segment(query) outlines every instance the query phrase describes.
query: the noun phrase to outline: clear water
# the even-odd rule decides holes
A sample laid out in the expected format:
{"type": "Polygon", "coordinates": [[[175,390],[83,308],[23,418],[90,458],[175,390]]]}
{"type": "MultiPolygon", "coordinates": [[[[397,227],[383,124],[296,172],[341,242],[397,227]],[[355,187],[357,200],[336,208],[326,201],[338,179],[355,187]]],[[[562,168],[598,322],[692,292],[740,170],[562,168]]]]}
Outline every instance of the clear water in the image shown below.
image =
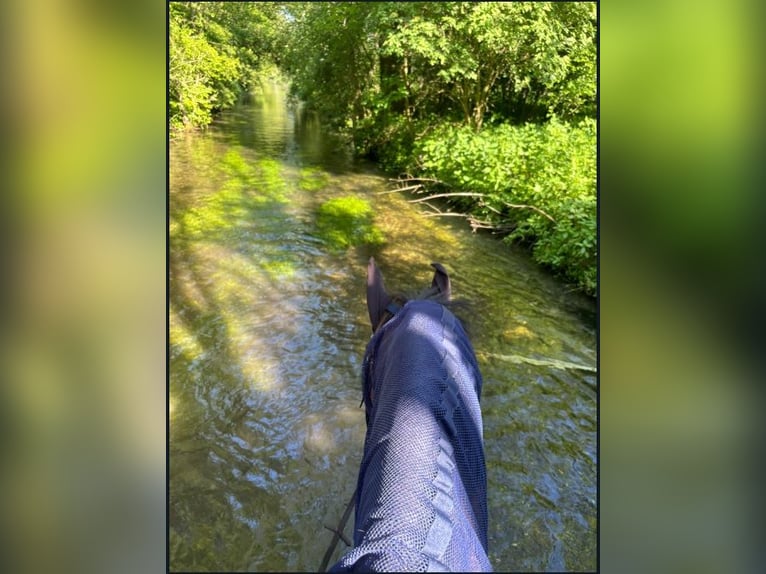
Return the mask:
{"type": "MultiPolygon", "coordinates": [[[[456,218],[427,218],[424,207],[408,203],[387,178],[368,164],[353,161],[344,144],[327,133],[310,113],[287,103],[283,86],[267,83],[261,93],[226,114],[205,131],[179,136],[170,146],[170,570],[223,571],[316,571],[333,536],[323,525],[336,525],[354,488],[365,433],[360,384],[361,359],[370,333],[365,302],[366,261],[374,254],[391,290],[416,291],[430,283],[432,261],[442,262],[450,272],[454,296],[471,303],[463,313],[485,378],[482,400],[488,480],[490,558],[496,571],[592,570],[596,569],[596,483],[597,451],[596,308],[593,300],[579,295],[535,266],[524,251],[510,248],[491,236],[474,234],[456,218]],[[374,208],[374,224],[386,239],[384,244],[332,248],[316,224],[317,207],[329,199],[349,196],[364,199],[374,208]]],[[[333,559],[345,549],[341,541],[333,559]]],[[[353,515],[345,531],[351,534],[353,515]]]]}

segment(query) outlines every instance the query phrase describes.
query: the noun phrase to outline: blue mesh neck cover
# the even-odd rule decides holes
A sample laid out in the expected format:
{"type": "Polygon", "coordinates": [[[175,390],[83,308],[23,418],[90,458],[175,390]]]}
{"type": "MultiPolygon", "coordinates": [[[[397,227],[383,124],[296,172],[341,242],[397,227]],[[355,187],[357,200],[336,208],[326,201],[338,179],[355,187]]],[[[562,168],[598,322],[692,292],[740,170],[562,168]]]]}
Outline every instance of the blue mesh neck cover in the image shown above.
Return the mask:
{"type": "Polygon", "coordinates": [[[487,528],[486,476],[479,402],[482,382],[472,347],[460,323],[448,309],[433,301],[416,300],[409,302],[370,339],[365,355],[362,377],[367,426],[363,457],[358,477],[353,548],[330,571],[490,571],[491,567],[487,555],[487,528]]]}

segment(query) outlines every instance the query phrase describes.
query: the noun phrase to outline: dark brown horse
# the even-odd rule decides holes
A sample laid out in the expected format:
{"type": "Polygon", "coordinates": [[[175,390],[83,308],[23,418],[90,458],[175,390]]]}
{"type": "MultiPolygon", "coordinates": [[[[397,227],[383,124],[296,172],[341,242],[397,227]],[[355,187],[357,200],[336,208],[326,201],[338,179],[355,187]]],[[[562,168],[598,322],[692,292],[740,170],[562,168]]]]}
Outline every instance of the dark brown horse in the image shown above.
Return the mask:
{"type": "Polygon", "coordinates": [[[473,349],[459,320],[447,307],[451,294],[450,279],[444,267],[436,263],[432,285],[419,298],[408,301],[390,296],[384,287],[382,274],[371,257],[367,271],[367,303],[373,334],[367,347],[363,365],[363,393],[367,422],[364,452],[358,477],[353,548],[333,567],[332,571],[486,571],[491,569],[487,554],[487,526],[486,476],[482,432],[482,419],[479,403],[482,381],[473,349]]]}

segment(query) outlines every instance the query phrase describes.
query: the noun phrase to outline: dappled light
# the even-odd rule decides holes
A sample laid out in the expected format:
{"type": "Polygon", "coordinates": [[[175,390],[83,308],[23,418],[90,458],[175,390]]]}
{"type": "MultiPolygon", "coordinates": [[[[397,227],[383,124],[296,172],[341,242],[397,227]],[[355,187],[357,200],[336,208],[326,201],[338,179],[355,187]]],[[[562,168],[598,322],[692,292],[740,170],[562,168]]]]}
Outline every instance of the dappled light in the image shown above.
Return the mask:
{"type": "Polygon", "coordinates": [[[333,249],[342,249],[352,246],[363,244],[374,246],[383,244],[385,240],[381,231],[373,222],[373,210],[368,200],[350,196],[345,196],[331,199],[321,204],[317,211],[317,227],[321,238],[333,249]]]}
{"type": "Polygon", "coordinates": [[[329,182],[329,178],[328,174],[318,167],[305,167],[300,170],[300,176],[299,187],[304,190],[311,191],[323,188],[329,182]]]}
{"type": "Polygon", "coordinates": [[[595,554],[595,312],[592,300],[571,291],[533,264],[528,253],[506,247],[488,234],[474,233],[459,221],[426,217],[427,209],[411,202],[371,166],[327,153],[337,145],[320,124],[301,120],[302,110],[287,103],[284,89],[269,82],[256,98],[225,113],[204,132],[174,138],[170,151],[170,549],[172,569],[257,570],[315,570],[330,540],[323,525],[336,522],[354,488],[365,433],[364,410],[359,408],[361,360],[371,331],[364,302],[366,261],[373,254],[380,263],[390,287],[413,295],[431,283],[430,261],[441,261],[450,271],[454,298],[466,304],[455,308],[470,333],[485,381],[482,398],[488,482],[490,559],[497,569],[592,568],[595,554]]]}

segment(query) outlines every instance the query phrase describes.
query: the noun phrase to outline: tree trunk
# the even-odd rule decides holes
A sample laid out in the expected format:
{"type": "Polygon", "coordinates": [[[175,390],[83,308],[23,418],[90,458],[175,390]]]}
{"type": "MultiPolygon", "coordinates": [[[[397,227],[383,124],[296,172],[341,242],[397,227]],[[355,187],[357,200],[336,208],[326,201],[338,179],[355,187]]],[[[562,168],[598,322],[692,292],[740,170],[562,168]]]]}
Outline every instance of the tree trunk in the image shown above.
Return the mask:
{"type": "Polygon", "coordinates": [[[405,114],[408,119],[411,119],[413,110],[412,111],[410,100],[409,70],[409,62],[407,57],[405,55],[402,65],[402,76],[405,89],[404,110],[405,114]]]}

